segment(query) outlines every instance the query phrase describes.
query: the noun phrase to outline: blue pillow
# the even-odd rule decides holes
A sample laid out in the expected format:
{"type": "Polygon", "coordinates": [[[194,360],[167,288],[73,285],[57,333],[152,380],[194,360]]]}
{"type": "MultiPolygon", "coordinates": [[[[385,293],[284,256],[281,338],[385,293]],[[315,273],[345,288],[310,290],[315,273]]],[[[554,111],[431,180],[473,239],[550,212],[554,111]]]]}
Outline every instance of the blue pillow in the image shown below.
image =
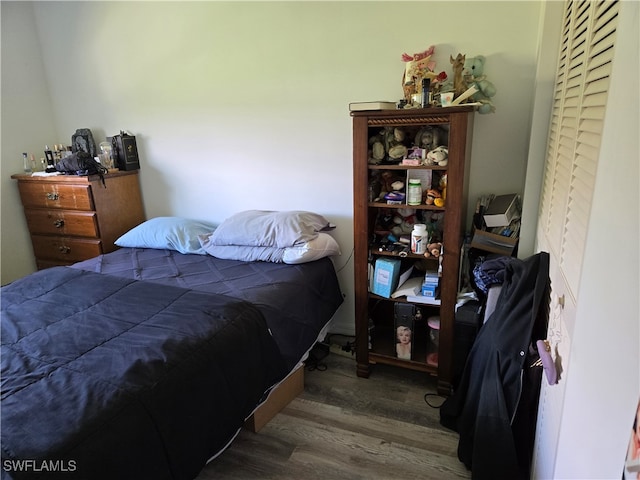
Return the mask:
{"type": "Polygon", "coordinates": [[[206,255],[207,253],[202,247],[197,236],[215,231],[215,225],[209,223],[177,217],[157,217],[146,221],[124,234],[115,241],[116,245],[122,247],[164,249],[174,250],[184,254],[193,254],[206,255]]]}

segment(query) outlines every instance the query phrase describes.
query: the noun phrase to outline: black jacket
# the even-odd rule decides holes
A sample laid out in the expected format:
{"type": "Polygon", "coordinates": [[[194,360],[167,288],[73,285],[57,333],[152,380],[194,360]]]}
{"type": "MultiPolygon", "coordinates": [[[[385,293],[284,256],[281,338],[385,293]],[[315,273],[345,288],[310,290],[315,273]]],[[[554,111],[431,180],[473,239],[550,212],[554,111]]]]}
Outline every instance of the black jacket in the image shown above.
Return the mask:
{"type": "Polygon", "coordinates": [[[549,255],[544,251],[523,261],[514,258],[506,264],[504,282],[495,310],[482,327],[471,350],[458,388],[444,403],[440,411],[441,424],[459,433],[458,457],[472,472],[472,479],[509,479],[528,478],[534,437],[541,375],[541,368],[529,369],[530,364],[538,358],[537,353],[532,347],[536,340],[546,338],[550,284],[549,279],[549,255]]]}

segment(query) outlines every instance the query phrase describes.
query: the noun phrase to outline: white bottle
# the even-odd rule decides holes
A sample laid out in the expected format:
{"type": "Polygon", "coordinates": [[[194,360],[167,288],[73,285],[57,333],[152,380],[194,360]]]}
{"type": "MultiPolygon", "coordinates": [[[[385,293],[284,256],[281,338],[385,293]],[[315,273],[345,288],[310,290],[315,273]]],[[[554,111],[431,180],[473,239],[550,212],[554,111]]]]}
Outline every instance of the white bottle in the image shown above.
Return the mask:
{"type": "Polygon", "coordinates": [[[411,236],[411,252],[417,254],[425,254],[428,241],[428,235],[427,230],[425,224],[415,224],[411,236]]]}
{"type": "Polygon", "coordinates": [[[412,179],[410,178],[408,182],[407,195],[407,205],[420,205],[422,202],[422,187],[420,179],[412,179]]]}

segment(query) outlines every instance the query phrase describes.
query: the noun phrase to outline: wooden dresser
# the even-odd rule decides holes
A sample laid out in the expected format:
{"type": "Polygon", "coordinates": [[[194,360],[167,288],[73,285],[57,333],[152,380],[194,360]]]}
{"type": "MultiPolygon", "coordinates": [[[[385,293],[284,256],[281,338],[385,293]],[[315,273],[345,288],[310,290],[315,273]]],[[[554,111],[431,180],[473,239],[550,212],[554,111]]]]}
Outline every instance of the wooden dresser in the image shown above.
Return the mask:
{"type": "Polygon", "coordinates": [[[85,176],[65,175],[42,177],[18,174],[12,176],[18,183],[20,195],[31,237],[37,268],[42,269],[59,265],[67,265],[115,250],[114,241],[124,233],[145,220],[137,169],[133,171],[115,171],[104,176],[104,185],[99,175],[85,176]]]}

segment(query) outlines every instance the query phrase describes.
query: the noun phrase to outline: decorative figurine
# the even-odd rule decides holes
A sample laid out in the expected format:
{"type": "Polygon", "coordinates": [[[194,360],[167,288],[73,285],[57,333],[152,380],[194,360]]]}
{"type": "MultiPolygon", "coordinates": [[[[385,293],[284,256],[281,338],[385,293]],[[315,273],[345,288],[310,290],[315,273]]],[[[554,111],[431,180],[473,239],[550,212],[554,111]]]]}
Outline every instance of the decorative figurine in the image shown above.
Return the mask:
{"type": "Polygon", "coordinates": [[[427,50],[415,54],[411,56],[406,53],[402,54],[402,61],[406,63],[404,72],[402,78],[402,83],[404,94],[404,99],[408,105],[412,105],[412,95],[417,94],[422,81],[425,78],[431,79],[437,76],[432,72],[435,66],[435,62],[430,60],[435,48],[434,46],[430,46],[427,50]]]}
{"type": "Polygon", "coordinates": [[[97,151],[96,146],[91,130],[87,128],[77,129],[75,133],[72,136],[72,152],[75,153],[79,151],[82,151],[89,154],[93,158],[97,155],[97,151]]]}
{"type": "Polygon", "coordinates": [[[465,60],[465,55],[459,53],[455,59],[450,55],[450,61],[454,75],[453,81],[454,93],[454,99],[460,96],[467,90],[467,86],[464,77],[463,73],[465,60]]]}
{"type": "Polygon", "coordinates": [[[443,71],[438,74],[435,71],[435,62],[431,60],[435,47],[431,45],[427,50],[411,55],[404,53],[402,55],[402,61],[406,63],[402,77],[403,99],[401,100],[402,108],[421,108],[429,107],[434,105],[434,94],[439,92],[441,88],[441,83],[447,79],[447,74],[443,71]],[[423,84],[426,90],[423,93],[423,84]]]}

